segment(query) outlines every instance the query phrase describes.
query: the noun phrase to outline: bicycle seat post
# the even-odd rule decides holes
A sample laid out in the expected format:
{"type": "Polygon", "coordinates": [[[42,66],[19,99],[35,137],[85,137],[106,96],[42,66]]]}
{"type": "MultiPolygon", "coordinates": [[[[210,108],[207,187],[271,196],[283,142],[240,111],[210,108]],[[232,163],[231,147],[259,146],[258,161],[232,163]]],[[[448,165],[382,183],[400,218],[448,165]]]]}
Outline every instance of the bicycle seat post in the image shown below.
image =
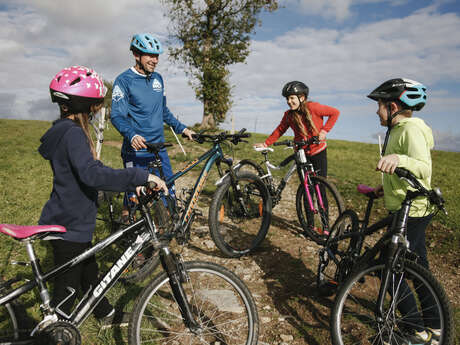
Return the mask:
{"type": "Polygon", "coordinates": [[[41,268],[39,262],[39,260],[36,256],[33,246],[33,239],[24,239],[27,254],[28,254],[30,261],[34,278],[38,286],[40,296],[43,302],[44,303],[40,306],[44,311],[49,310],[50,306],[50,302],[51,300],[50,295],[45,283],[44,284],[41,268]]]}

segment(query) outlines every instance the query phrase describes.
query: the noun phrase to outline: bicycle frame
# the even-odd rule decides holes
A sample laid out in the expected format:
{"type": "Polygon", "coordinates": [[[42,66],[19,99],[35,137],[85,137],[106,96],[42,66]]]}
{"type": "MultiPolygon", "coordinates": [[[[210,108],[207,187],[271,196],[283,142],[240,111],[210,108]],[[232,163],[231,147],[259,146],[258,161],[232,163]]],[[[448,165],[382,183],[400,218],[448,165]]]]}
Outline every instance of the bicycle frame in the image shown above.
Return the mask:
{"type": "Polygon", "coordinates": [[[57,321],[56,314],[79,327],[90,314],[99,302],[120,277],[122,273],[131,263],[144,247],[146,243],[152,244],[155,250],[159,250],[160,261],[170,280],[170,285],[185,324],[194,333],[198,327],[182,287],[181,281],[184,277],[179,267],[180,263],[169,249],[168,244],[162,243],[157,236],[157,230],[146,205],[148,201],[141,203],[142,219],[127,227],[116,232],[76,257],[44,274],[42,274],[40,266],[34,252],[32,244],[35,239],[25,239],[27,252],[31,261],[32,271],[34,275],[34,281],[28,282],[14,289],[6,295],[0,298],[0,305],[6,304],[14,299],[38,286],[42,301],[41,308],[45,318],[35,327],[31,334],[32,335],[45,323],[49,321],[57,321]],[[50,297],[45,282],[59,275],[77,265],[113,243],[127,233],[139,229],[143,230],[112,266],[96,286],[88,291],[69,316],[58,309],[75,291],[70,290],[70,295],[65,299],[53,310],[50,306],[50,297]]]}
{"type": "MultiPolygon", "coordinates": [[[[193,189],[191,196],[180,219],[180,224],[183,229],[186,229],[192,219],[193,210],[197,202],[199,196],[204,186],[210,171],[213,165],[216,164],[220,175],[223,175],[220,166],[221,161],[225,163],[231,168],[232,163],[229,159],[225,159],[222,149],[219,143],[214,143],[213,147],[198,158],[191,162],[185,167],[166,180],[167,187],[170,188],[175,181],[195,167],[206,160],[206,162],[203,167],[193,189]]],[[[233,180],[234,178],[233,173],[230,168],[230,175],[233,180]]]]}
{"type": "MultiPolygon", "coordinates": [[[[33,248],[33,244],[34,240],[24,240],[27,253],[29,257],[34,277],[34,281],[30,281],[16,288],[6,295],[0,298],[0,305],[3,305],[38,286],[40,292],[40,296],[45,307],[45,314],[50,311],[49,307],[50,299],[49,293],[46,287],[45,282],[49,281],[55,277],[74,267],[95,254],[107,247],[132,230],[138,229],[145,224],[145,220],[143,218],[137,222],[112,234],[89,249],[64,264],[54,268],[43,274],[40,265],[33,248]]],[[[145,231],[139,235],[134,243],[129,247],[125,251],[96,286],[92,290],[88,291],[77,306],[70,315],[65,314],[57,305],[55,312],[66,320],[72,322],[78,327],[80,326],[107,292],[116,282],[123,272],[134,259],[151,237],[149,232],[145,231]]],[[[69,296],[59,304],[61,305],[76,292],[71,290],[69,296]]]]}

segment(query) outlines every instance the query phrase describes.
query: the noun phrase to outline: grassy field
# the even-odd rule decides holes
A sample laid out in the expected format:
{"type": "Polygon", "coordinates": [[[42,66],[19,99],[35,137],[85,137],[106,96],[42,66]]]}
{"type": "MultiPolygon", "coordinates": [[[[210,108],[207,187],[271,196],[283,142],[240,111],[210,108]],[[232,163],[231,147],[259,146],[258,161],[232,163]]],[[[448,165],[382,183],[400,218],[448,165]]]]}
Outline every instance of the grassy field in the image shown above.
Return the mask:
{"type": "MultiPolygon", "coordinates": [[[[44,204],[48,199],[52,186],[52,172],[48,162],[43,159],[37,151],[41,137],[50,126],[51,122],[10,120],[0,119],[0,223],[10,223],[26,225],[36,224],[44,204]]],[[[336,185],[346,201],[347,207],[357,210],[364,210],[366,200],[356,192],[356,184],[363,183],[376,186],[380,181],[380,174],[374,170],[378,159],[378,145],[336,140],[330,140],[328,150],[329,175],[336,185]]],[[[440,187],[445,197],[448,216],[437,214],[428,236],[430,246],[435,253],[455,255],[460,245],[460,208],[456,207],[460,202],[460,192],[457,188],[460,174],[460,153],[434,151],[432,155],[433,161],[433,177],[432,186],[440,187]]],[[[25,270],[8,264],[12,260],[25,260],[24,249],[19,243],[3,235],[0,244],[0,277],[10,277],[18,270],[25,270]]],[[[101,344],[118,344],[122,336],[117,337],[110,331],[101,331],[97,321],[91,318],[85,325],[85,339],[82,343],[101,344]]],[[[110,143],[122,141],[118,133],[111,127],[105,133],[106,143],[103,147],[102,153],[103,163],[113,167],[121,167],[120,149],[110,143]]],[[[235,160],[250,158],[260,162],[261,156],[253,151],[250,144],[240,144],[232,149],[227,148],[226,153],[233,156],[235,160]]],[[[196,144],[187,144],[187,151],[192,153],[185,159],[181,152],[171,156],[174,170],[183,165],[185,161],[196,157],[207,147],[196,144]]],[[[110,292],[112,296],[125,296],[123,308],[129,310],[133,297],[139,292],[140,286],[128,292],[124,286],[118,286],[110,292]]],[[[47,243],[38,243],[36,247],[45,267],[51,266],[47,243]]],[[[288,153],[279,147],[271,157],[273,162],[280,162],[288,153]]],[[[104,222],[98,222],[96,233],[102,238],[107,232],[104,222]]],[[[267,136],[256,134],[249,138],[250,143],[263,141],[267,136]]],[[[205,192],[211,194],[215,185],[209,182],[206,186],[205,192]]],[[[175,144],[171,132],[166,130],[167,140],[175,144]]],[[[25,297],[28,304],[32,306],[33,293],[25,297]]],[[[30,309],[33,315],[38,315],[38,306],[30,309]]],[[[375,208],[383,209],[382,202],[378,201],[375,208]]],[[[384,214],[383,210],[376,213],[384,214]]]]}

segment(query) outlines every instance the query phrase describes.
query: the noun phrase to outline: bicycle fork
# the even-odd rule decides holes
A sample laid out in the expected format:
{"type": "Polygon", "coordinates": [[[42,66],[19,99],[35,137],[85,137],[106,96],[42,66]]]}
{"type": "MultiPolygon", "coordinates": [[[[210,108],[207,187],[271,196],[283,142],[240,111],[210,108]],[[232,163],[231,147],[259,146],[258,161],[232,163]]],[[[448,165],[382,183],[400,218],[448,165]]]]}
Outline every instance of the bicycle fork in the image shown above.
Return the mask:
{"type": "Polygon", "coordinates": [[[184,268],[180,259],[178,260],[173,253],[172,254],[167,246],[160,249],[160,258],[162,265],[168,276],[173,295],[179,307],[180,312],[185,325],[189,328],[192,333],[197,334],[201,333],[201,328],[194,317],[185,292],[183,288],[182,283],[189,280],[189,278],[184,268]]]}
{"type": "Polygon", "coordinates": [[[392,276],[395,274],[395,270],[398,260],[403,249],[401,245],[408,244],[406,240],[400,234],[396,234],[392,236],[391,242],[388,246],[385,258],[385,266],[381,283],[375,311],[376,315],[376,319],[378,323],[383,323],[386,321],[384,315],[384,309],[385,295],[388,291],[393,299],[394,304],[397,299],[397,292],[390,291],[390,284],[395,282],[395,278],[392,276]]]}

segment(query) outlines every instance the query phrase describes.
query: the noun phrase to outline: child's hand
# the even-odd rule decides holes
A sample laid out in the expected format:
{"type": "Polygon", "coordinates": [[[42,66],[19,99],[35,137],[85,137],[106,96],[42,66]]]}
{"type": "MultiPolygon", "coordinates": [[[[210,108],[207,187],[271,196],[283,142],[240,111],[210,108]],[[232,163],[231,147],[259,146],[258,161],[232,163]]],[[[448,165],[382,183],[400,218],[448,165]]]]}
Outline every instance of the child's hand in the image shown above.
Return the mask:
{"type": "Polygon", "coordinates": [[[165,183],[162,179],[155,175],[151,174],[149,174],[148,178],[148,182],[154,182],[156,185],[157,186],[153,189],[156,191],[163,190],[164,194],[167,195],[169,194],[169,191],[165,183]]]}
{"type": "Polygon", "coordinates": [[[264,143],[255,143],[253,146],[256,148],[265,148],[268,146],[264,143]]]}
{"type": "Polygon", "coordinates": [[[326,140],[326,138],[327,132],[323,130],[322,129],[319,133],[318,138],[319,142],[320,140],[321,142],[326,140]]]}
{"type": "Polygon", "coordinates": [[[377,165],[376,170],[381,171],[385,173],[393,174],[396,168],[398,167],[399,163],[399,159],[398,155],[394,154],[390,154],[381,158],[377,165]]]}

